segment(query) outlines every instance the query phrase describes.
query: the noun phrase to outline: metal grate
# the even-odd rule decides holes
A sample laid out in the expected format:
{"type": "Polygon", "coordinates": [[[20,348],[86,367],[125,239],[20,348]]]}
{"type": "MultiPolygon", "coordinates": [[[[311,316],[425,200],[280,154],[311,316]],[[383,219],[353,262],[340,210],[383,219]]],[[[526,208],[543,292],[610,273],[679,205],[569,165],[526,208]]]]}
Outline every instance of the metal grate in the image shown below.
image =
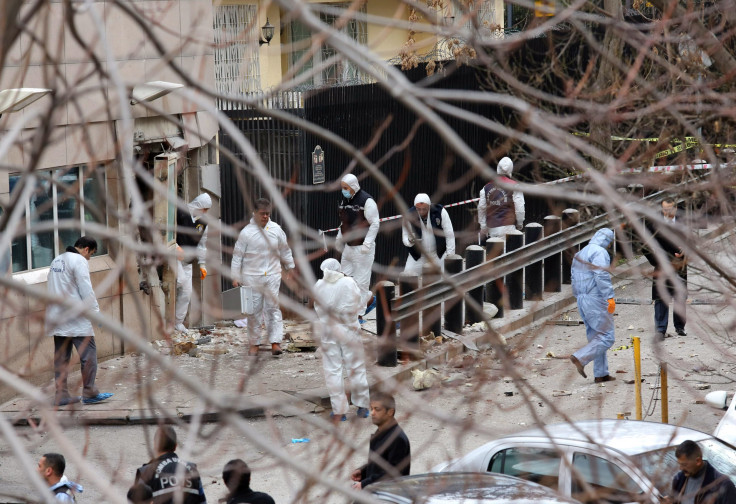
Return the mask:
{"type": "MultiPolygon", "coordinates": [[[[260,90],[260,68],[258,52],[259,29],[257,25],[257,7],[253,5],[220,5],[213,8],[215,49],[214,54],[216,88],[219,94],[234,95],[260,90]]],[[[222,99],[218,105],[222,110],[224,103],[222,99]]]]}

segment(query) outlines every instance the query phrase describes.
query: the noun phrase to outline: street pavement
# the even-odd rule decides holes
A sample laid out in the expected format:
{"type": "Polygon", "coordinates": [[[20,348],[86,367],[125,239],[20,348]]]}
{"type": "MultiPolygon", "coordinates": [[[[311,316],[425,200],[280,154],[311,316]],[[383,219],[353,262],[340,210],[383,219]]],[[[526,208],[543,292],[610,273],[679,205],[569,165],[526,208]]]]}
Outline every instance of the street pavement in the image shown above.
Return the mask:
{"type": "MultiPolygon", "coordinates": [[[[643,418],[652,421],[661,421],[660,363],[667,362],[669,373],[669,422],[712,432],[722,413],[702,403],[706,392],[734,385],[734,351],[729,332],[734,322],[734,308],[726,304],[695,304],[688,306],[688,336],[668,338],[660,342],[653,337],[653,306],[649,305],[652,283],[641,274],[651,269],[640,260],[615,268],[616,299],[639,300],[645,304],[618,304],[615,317],[616,341],[609,355],[611,373],[617,381],[594,385],[591,364],[585,381],[566,357],[586,341],[568,285],[559,293],[546,293],[543,302],[525,302],[523,310],[506,311],[504,319],[493,319],[491,326],[507,338],[509,352],[502,356],[489,347],[481,327],[466,327],[464,334],[478,339],[480,351],[463,351],[463,344],[449,340],[426,350],[427,359],[390,368],[369,365],[369,381],[393,389],[397,397],[397,417],[412,441],[412,473],[425,472],[437,463],[465,453],[483,441],[534,425],[570,419],[636,417],[632,337],[641,338],[643,418]],[[411,369],[435,368],[441,382],[425,391],[412,390],[411,369]]],[[[78,502],[108,502],[106,490],[123,496],[136,467],[148,459],[152,425],[164,418],[175,422],[186,454],[200,466],[209,500],[224,494],[220,470],[229,458],[241,457],[254,466],[253,489],[270,492],[278,502],[345,502],[345,497],[329,489],[329,485],[347,489],[349,471],[365,460],[371,420],[354,418],[333,428],[326,420],[330,410],[318,352],[293,352],[274,359],[265,347],[258,359],[248,358],[244,328],[218,327],[208,333],[193,333],[190,339],[212,338],[190,354],[174,355],[169,344],[152,342],[151,347],[192,382],[181,380],[138,353],[101,362],[97,380],[101,390],[116,393],[111,400],[95,405],[62,407],[55,413],[73,446],[84,447],[85,459],[112,481],[110,488],[101,488],[81,478],[87,489],[78,502]],[[228,408],[216,408],[201,399],[202,387],[228,408]],[[315,474],[332,482],[316,482],[315,474]],[[234,421],[231,412],[237,412],[241,421],[234,421]],[[305,443],[294,443],[293,439],[310,439],[305,443]]],[[[3,417],[14,422],[27,451],[34,457],[65,447],[45,429],[39,407],[20,397],[1,406],[3,417]]],[[[689,285],[691,300],[718,302],[724,298],[715,296],[717,280],[708,276],[701,262],[690,262],[689,285]]],[[[5,447],[0,468],[0,486],[22,494],[26,490],[20,465],[4,462],[14,455],[5,447]]],[[[731,236],[711,246],[707,253],[733,272],[731,236]]],[[[375,320],[370,319],[362,332],[369,356],[373,353],[375,320]]],[[[72,480],[84,461],[70,462],[72,480]]]]}

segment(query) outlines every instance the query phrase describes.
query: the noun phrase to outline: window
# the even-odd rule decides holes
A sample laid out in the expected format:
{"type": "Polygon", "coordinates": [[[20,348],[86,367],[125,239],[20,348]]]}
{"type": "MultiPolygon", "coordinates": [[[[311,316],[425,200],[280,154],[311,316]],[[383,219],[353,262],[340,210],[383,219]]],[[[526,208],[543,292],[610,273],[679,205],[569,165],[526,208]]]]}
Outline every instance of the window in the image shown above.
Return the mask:
{"type": "Polygon", "coordinates": [[[555,489],[558,488],[561,455],[555,450],[546,448],[518,447],[500,451],[493,456],[489,464],[488,471],[514,476],[555,489]]]}
{"type": "MultiPolygon", "coordinates": [[[[324,46],[311,58],[305,62],[300,62],[301,58],[310,51],[309,42],[312,34],[308,28],[296,19],[289,24],[289,39],[292,45],[289,55],[289,67],[293,68],[298,66],[297,75],[308,73],[314,68],[320,67],[320,71],[306,81],[306,85],[330,85],[354,81],[363,82],[368,79],[353,63],[344,58],[332,47],[324,46]]],[[[357,19],[349,19],[340,27],[340,31],[350,38],[363,45],[367,45],[367,26],[365,21],[357,19]]],[[[338,3],[336,4],[323,4],[330,9],[320,12],[320,18],[322,22],[330,26],[336,26],[342,12],[350,5],[346,3],[338,3]]],[[[364,5],[359,13],[366,10],[364,5]]]]}
{"type": "Polygon", "coordinates": [[[232,95],[260,91],[259,36],[260,27],[258,21],[256,5],[220,5],[214,7],[213,19],[214,23],[215,52],[214,50],[216,88],[218,93],[232,95]]]}
{"type": "Polygon", "coordinates": [[[584,453],[575,452],[573,458],[572,496],[582,502],[589,503],[607,502],[616,503],[640,502],[643,492],[630,476],[614,463],[599,457],[584,453]],[[587,483],[595,493],[595,495],[585,494],[585,489],[581,479],[587,483]]]}
{"type": "MultiPolygon", "coordinates": [[[[25,205],[24,234],[13,239],[11,250],[12,269],[13,273],[49,266],[54,257],[62,252],[69,246],[73,246],[79,236],[84,235],[87,227],[86,223],[94,222],[107,225],[106,199],[107,187],[104,166],[93,171],[83,166],[36,172],[36,180],[34,190],[25,205]]],[[[9,177],[11,194],[24,175],[16,174],[9,177]]],[[[98,238],[98,255],[108,253],[105,241],[98,238]]]]}

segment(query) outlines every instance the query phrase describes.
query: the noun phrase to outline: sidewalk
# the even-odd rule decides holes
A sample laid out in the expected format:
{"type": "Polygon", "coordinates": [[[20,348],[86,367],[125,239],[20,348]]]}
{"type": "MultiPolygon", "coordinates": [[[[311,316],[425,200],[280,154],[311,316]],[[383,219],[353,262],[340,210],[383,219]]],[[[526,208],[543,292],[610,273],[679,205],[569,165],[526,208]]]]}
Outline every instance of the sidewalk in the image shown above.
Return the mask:
{"type": "MultiPolygon", "coordinates": [[[[258,358],[247,358],[246,329],[230,326],[188,331],[192,341],[209,335],[211,342],[198,346],[190,353],[169,356],[177,368],[198,382],[207,385],[214,392],[226,394],[230,399],[232,409],[244,417],[259,417],[267,411],[288,416],[304,413],[318,413],[330,408],[329,395],[325,387],[320,352],[285,352],[281,357],[272,357],[267,345],[262,345],[258,358]]],[[[101,391],[115,393],[112,398],[100,404],[84,405],[80,403],[58,408],[57,415],[62,424],[114,425],[154,424],[165,418],[190,422],[198,414],[203,422],[217,422],[219,412],[203,409],[195,393],[179,381],[152,367],[140,355],[129,354],[100,362],[96,383],[101,391]]],[[[369,363],[368,372],[371,386],[388,379],[402,381],[411,377],[411,370],[440,365],[465,350],[462,343],[450,339],[427,350],[424,359],[391,367],[378,367],[370,358],[375,340],[376,325],[375,312],[369,315],[362,332],[369,363]]],[[[546,293],[542,302],[525,302],[523,310],[506,310],[504,318],[492,319],[492,328],[508,338],[526,327],[539,324],[575,303],[569,285],[564,285],[561,293],[546,293]]],[[[17,426],[40,422],[39,406],[24,398],[19,397],[0,405],[0,412],[17,426]]],[[[474,340],[481,350],[491,347],[481,324],[465,327],[463,334],[474,340]]],[[[80,371],[75,371],[68,377],[71,389],[81,381],[80,371]]],[[[152,346],[167,354],[171,350],[161,342],[151,342],[152,346]]],[[[53,394],[53,383],[45,385],[50,405],[53,394]]],[[[285,320],[285,333],[294,328],[294,322],[285,320]]]]}

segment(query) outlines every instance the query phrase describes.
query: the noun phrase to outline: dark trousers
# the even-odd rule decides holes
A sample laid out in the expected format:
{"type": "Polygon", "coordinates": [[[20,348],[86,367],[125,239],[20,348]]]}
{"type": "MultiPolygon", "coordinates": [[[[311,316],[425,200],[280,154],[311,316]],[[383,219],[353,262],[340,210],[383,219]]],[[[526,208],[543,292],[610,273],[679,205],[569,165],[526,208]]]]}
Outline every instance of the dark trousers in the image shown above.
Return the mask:
{"type": "MultiPolygon", "coordinates": [[[[663,300],[659,293],[657,282],[653,282],[652,297],[654,301],[654,309],[655,331],[662,333],[666,333],[669,319],[669,303],[670,299],[674,299],[673,320],[675,330],[682,329],[684,330],[686,322],[686,298],[678,298],[674,285],[670,278],[665,281],[665,289],[667,293],[666,299],[663,300]]],[[[681,275],[676,277],[685,289],[687,286],[687,277],[681,275]]]]}
{"type": "Polygon", "coordinates": [[[54,335],[54,342],[55,353],[54,360],[54,370],[56,389],[56,401],[70,397],[67,381],[72,344],[76,349],[80,359],[83,385],[83,396],[87,398],[96,396],[100,393],[95,384],[97,369],[97,354],[94,336],[64,337],[54,335]]]}

